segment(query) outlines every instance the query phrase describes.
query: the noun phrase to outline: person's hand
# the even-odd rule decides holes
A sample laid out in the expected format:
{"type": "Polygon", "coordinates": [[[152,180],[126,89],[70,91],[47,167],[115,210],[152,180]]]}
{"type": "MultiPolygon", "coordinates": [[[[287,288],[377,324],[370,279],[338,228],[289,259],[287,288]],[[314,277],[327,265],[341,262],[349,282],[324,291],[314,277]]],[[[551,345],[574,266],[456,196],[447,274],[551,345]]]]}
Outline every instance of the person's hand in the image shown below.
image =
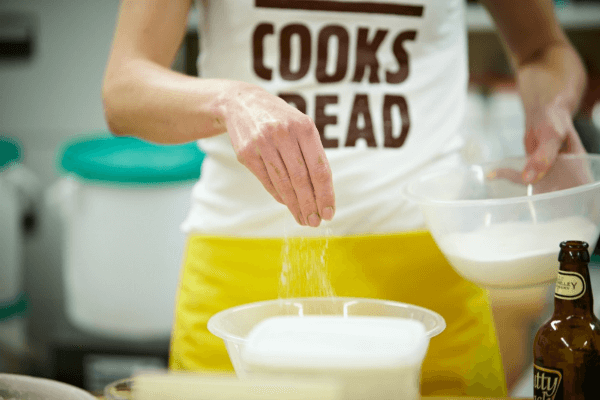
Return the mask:
{"type": "Polygon", "coordinates": [[[525,112],[526,122],[524,142],[528,161],[522,172],[522,178],[525,184],[535,183],[544,177],[556,160],[559,153],[578,154],[586,154],[585,149],[573,125],[570,108],[565,99],[560,95],[550,95],[553,91],[553,77],[548,72],[533,69],[522,73],[520,79],[520,90],[525,112]]]}
{"type": "Polygon", "coordinates": [[[589,164],[586,159],[568,158],[559,159],[559,154],[586,154],[585,149],[574,127],[569,106],[562,96],[551,94],[558,92],[555,88],[552,75],[541,68],[531,67],[520,72],[519,81],[519,87],[524,107],[526,119],[524,142],[527,157],[527,161],[521,172],[510,168],[496,168],[487,175],[487,179],[506,179],[521,185],[532,185],[530,194],[543,193],[574,187],[593,181],[589,164]]]}
{"type": "Polygon", "coordinates": [[[311,119],[283,100],[258,87],[250,85],[240,85],[230,96],[227,103],[224,122],[238,160],[250,170],[260,181],[268,192],[280,203],[286,205],[299,224],[318,227],[322,219],[332,220],[335,210],[335,198],[330,167],[316,127],[311,119]]]}

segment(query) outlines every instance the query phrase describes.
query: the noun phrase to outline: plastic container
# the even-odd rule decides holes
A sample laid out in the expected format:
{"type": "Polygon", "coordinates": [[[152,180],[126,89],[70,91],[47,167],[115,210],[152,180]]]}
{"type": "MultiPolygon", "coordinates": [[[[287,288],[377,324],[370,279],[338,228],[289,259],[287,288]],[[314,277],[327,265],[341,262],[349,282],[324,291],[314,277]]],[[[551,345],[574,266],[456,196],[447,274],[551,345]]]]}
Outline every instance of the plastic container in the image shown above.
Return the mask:
{"type": "Polygon", "coordinates": [[[7,137],[0,136],[0,346],[16,356],[22,356],[26,349],[26,316],[28,305],[28,299],[23,286],[23,246],[24,236],[23,221],[26,215],[32,211],[38,184],[36,178],[21,164],[22,150],[18,142],[7,137]]]}
{"type": "Polygon", "coordinates": [[[4,137],[0,137],[0,222],[0,268],[0,333],[4,325],[1,321],[8,320],[8,304],[14,302],[22,286],[22,247],[21,218],[22,212],[19,199],[18,189],[8,178],[11,171],[19,162],[21,157],[21,148],[16,142],[4,137]]]}
{"type": "Polygon", "coordinates": [[[250,333],[241,356],[251,373],[270,377],[305,378],[309,379],[326,378],[340,382],[345,387],[343,399],[419,400],[421,367],[428,348],[429,339],[421,322],[405,318],[354,316],[283,316],[269,318],[259,323],[250,333]]]}
{"type": "Polygon", "coordinates": [[[170,336],[177,283],[185,242],[185,238],[179,227],[189,208],[192,186],[199,177],[201,164],[204,156],[195,143],[173,146],[156,145],[133,138],[110,137],[84,137],[65,144],[59,159],[63,177],[49,189],[50,209],[57,209],[60,216],[64,238],[63,259],[66,313],[71,323],[84,331],[113,338],[128,339],[143,339],[166,338],[170,336]]]}
{"type": "Polygon", "coordinates": [[[561,155],[548,173],[535,185],[525,185],[521,179],[521,172],[527,162],[525,157],[509,158],[500,161],[466,166],[424,174],[407,183],[403,189],[404,195],[419,204],[432,235],[439,247],[456,271],[465,278],[483,287],[516,288],[546,284],[555,280],[558,262],[559,243],[565,240],[586,240],[593,249],[598,239],[600,223],[600,155],[561,155]]]}
{"type": "Polygon", "coordinates": [[[208,329],[211,333],[224,340],[231,361],[238,377],[247,377],[252,375],[252,369],[241,356],[248,341],[248,334],[261,322],[269,318],[281,316],[310,316],[379,317],[409,319],[423,323],[426,338],[430,339],[443,331],[446,325],[442,316],[430,310],[418,306],[385,300],[361,298],[327,297],[317,297],[313,298],[303,298],[281,299],[252,303],[232,308],[219,312],[208,320],[208,329]]]}
{"type": "Polygon", "coordinates": [[[95,396],[83,390],[68,384],[48,379],[23,375],[9,374],[4,374],[0,373],[0,399],[4,398],[8,400],[16,399],[39,400],[98,400],[95,396]]]}

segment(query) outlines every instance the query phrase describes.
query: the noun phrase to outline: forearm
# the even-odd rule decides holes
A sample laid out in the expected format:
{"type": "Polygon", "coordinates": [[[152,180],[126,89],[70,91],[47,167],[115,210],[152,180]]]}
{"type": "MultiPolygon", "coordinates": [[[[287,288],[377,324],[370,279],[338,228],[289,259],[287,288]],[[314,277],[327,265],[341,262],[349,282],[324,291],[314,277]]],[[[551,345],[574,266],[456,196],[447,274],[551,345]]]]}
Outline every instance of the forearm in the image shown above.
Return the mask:
{"type": "Polygon", "coordinates": [[[561,102],[572,115],[576,113],[584,94],[587,83],[587,77],[584,66],[578,54],[567,41],[553,43],[545,48],[541,49],[530,58],[520,63],[513,60],[517,82],[525,104],[550,105],[555,102],[561,102]],[[542,90],[529,90],[535,87],[542,90]]]}
{"type": "Polygon", "coordinates": [[[504,0],[481,0],[488,10],[495,22],[512,65],[526,107],[535,104],[539,107],[550,105],[558,99],[563,102],[567,110],[573,115],[579,106],[587,83],[585,69],[579,57],[563,31],[555,14],[553,2],[549,0],[524,0],[511,2],[504,0]]]}
{"type": "Polygon", "coordinates": [[[116,135],[134,136],[157,143],[183,143],[220,134],[226,132],[225,113],[227,102],[238,89],[248,85],[233,81],[201,79],[179,73],[142,58],[136,58],[125,62],[121,62],[116,66],[109,63],[103,85],[103,100],[106,120],[111,131],[116,135]]]}

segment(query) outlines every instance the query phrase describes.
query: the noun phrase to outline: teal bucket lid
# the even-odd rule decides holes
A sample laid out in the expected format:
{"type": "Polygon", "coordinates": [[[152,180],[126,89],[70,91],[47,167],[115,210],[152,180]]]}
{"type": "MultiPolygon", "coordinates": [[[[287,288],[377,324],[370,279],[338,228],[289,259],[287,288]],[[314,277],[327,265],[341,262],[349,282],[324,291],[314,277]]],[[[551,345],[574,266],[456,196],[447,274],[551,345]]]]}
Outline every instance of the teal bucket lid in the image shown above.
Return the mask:
{"type": "Polygon", "coordinates": [[[20,160],[21,156],[21,149],[16,141],[7,137],[0,135],[0,170],[12,163],[20,160]]]}
{"type": "Polygon", "coordinates": [[[3,299],[0,299],[0,323],[7,320],[18,317],[23,317],[27,314],[29,307],[29,296],[24,292],[20,292],[15,298],[8,301],[4,301],[3,299]]]}
{"type": "Polygon", "coordinates": [[[77,176],[86,180],[123,184],[155,184],[180,182],[200,179],[200,170],[204,155],[195,142],[178,145],[165,145],[155,144],[132,137],[118,137],[110,136],[90,136],[79,138],[65,144],[60,159],[60,167],[63,171],[77,176]]]}

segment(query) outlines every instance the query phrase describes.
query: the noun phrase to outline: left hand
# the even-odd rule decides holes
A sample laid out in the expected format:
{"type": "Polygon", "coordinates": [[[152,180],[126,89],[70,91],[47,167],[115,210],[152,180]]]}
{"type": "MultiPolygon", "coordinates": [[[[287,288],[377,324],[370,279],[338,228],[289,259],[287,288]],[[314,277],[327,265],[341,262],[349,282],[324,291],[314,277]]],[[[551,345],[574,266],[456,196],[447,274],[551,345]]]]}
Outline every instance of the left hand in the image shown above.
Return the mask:
{"type": "Polygon", "coordinates": [[[488,175],[488,179],[506,179],[521,185],[533,185],[533,194],[569,188],[591,182],[592,176],[589,166],[584,160],[565,160],[557,162],[558,155],[562,153],[567,154],[585,154],[586,151],[573,124],[569,105],[556,87],[555,80],[550,72],[538,66],[529,66],[520,70],[518,76],[519,88],[524,107],[526,120],[524,142],[527,157],[527,161],[523,169],[519,171],[509,168],[499,168],[494,170],[488,175]]]}
{"type": "Polygon", "coordinates": [[[571,112],[566,100],[559,94],[554,94],[554,80],[551,74],[542,69],[533,68],[522,72],[519,77],[519,87],[525,111],[526,121],[524,142],[528,161],[522,172],[522,179],[525,184],[534,183],[542,179],[554,163],[559,153],[582,154],[587,153],[573,125],[571,112]]]}

